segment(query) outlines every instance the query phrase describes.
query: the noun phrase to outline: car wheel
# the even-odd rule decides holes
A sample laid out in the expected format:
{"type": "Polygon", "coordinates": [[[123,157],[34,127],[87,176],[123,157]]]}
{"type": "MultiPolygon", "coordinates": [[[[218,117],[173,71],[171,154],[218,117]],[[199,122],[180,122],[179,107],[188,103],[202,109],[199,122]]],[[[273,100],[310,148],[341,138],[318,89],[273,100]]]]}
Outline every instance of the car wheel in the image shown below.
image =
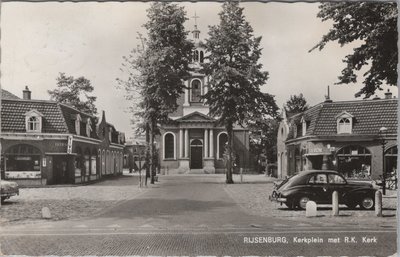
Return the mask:
{"type": "Polygon", "coordinates": [[[365,197],[361,200],[360,205],[361,209],[368,210],[370,210],[374,208],[374,199],[372,197],[368,196],[365,197]]]}
{"type": "Polygon", "coordinates": [[[306,205],[308,201],[310,201],[309,197],[305,196],[303,196],[299,198],[298,205],[299,208],[304,210],[305,208],[306,210],[306,205]]]}

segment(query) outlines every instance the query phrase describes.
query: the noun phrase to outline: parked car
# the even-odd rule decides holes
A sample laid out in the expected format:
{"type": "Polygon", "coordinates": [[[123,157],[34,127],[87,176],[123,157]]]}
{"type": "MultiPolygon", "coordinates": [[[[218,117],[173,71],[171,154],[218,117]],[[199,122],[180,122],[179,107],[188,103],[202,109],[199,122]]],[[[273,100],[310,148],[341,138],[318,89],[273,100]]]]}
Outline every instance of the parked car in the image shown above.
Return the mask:
{"type": "Polygon", "coordinates": [[[5,202],[4,201],[12,196],[19,195],[19,188],[17,183],[9,181],[1,180],[0,183],[0,188],[1,188],[0,192],[1,198],[1,202],[5,202]]]}
{"type": "Polygon", "coordinates": [[[270,200],[279,202],[292,209],[298,208],[305,209],[306,203],[311,200],[316,202],[318,204],[332,204],[332,192],[337,191],[339,195],[339,204],[344,204],[353,209],[359,205],[361,209],[370,210],[374,208],[375,202],[374,204],[375,193],[377,189],[370,183],[354,182],[348,181],[339,173],[335,171],[325,170],[313,170],[309,171],[304,171],[287,179],[280,184],[276,186],[271,195],[270,200]]]}

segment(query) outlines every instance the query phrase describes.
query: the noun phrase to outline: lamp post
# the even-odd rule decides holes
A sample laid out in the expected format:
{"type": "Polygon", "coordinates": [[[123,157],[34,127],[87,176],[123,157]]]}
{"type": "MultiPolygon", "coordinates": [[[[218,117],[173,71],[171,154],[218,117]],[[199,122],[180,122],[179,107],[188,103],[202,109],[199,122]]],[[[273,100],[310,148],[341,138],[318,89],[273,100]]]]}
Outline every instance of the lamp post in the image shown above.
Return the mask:
{"type": "Polygon", "coordinates": [[[387,132],[387,128],[385,127],[381,127],[379,130],[379,135],[381,140],[382,148],[382,194],[385,195],[386,191],[386,180],[385,163],[385,144],[386,146],[385,136],[387,132]]]}

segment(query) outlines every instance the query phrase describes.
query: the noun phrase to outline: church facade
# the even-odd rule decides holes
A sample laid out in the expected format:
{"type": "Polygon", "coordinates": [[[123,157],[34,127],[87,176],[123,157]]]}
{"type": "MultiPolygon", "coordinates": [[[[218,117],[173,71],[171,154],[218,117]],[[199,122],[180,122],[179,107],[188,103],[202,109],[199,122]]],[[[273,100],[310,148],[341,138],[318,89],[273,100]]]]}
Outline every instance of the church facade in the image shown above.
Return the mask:
{"type": "MultiPolygon", "coordinates": [[[[209,108],[204,102],[201,96],[207,93],[209,86],[209,77],[199,72],[202,64],[205,60],[205,49],[201,47],[199,36],[200,32],[195,25],[195,29],[192,31],[195,47],[192,66],[193,70],[189,79],[184,82],[187,88],[178,100],[179,106],[175,112],[170,115],[172,122],[162,125],[160,129],[161,134],[158,139],[160,168],[161,174],[206,173],[225,173],[225,168],[224,155],[228,138],[227,133],[222,125],[216,123],[218,121],[209,115],[209,108]]],[[[243,168],[246,172],[250,168],[249,141],[249,132],[246,128],[238,127],[234,127],[234,146],[235,169],[243,168]]]]}

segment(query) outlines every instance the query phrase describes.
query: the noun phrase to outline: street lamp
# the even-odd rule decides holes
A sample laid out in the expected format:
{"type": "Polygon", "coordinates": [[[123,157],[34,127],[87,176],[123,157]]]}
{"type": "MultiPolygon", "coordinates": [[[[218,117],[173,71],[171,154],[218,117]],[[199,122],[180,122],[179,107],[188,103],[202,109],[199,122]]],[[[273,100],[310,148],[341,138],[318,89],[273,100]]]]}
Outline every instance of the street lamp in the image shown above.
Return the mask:
{"type": "Polygon", "coordinates": [[[385,195],[386,191],[386,181],[385,164],[385,144],[386,146],[385,136],[387,132],[388,129],[385,127],[381,127],[379,130],[379,136],[381,140],[382,148],[382,194],[385,195]]]}

